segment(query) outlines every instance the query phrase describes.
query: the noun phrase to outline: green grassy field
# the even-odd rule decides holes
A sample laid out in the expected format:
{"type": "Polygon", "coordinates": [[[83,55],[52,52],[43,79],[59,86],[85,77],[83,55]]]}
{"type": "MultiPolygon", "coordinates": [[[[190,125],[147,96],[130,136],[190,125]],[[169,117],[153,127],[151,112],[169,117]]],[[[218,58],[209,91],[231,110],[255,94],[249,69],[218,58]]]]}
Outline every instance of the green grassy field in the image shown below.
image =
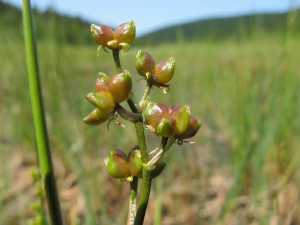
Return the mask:
{"type": "MultiPolygon", "coordinates": [[[[169,93],[165,94],[159,89],[152,90],[150,99],[169,105],[191,105],[191,114],[203,122],[203,126],[195,138],[193,145],[174,146],[165,157],[167,166],[162,175],[154,180],[145,224],[283,224],[299,224],[300,198],[299,188],[300,182],[300,169],[299,165],[300,151],[300,60],[299,56],[300,42],[298,37],[274,35],[258,35],[248,40],[211,42],[210,41],[169,44],[153,47],[146,46],[143,50],[148,52],[158,61],[171,56],[176,57],[176,69],[169,93]]],[[[108,132],[106,125],[95,127],[85,125],[82,120],[93,108],[85,98],[86,94],[93,92],[93,85],[98,72],[115,75],[112,55],[103,52],[97,57],[97,47],[71,46],[49,43],[38,43],[38,49],[42,87],[51,147],[65,224],[124,224],[126,219],[129,187],[128,183],[115,180],[109,176],[103,162],[110,149],[120,148],[128,152],[136,143],[135,131],[132,125],[124,120],[125,130],[112,123],[108,132]]],[[[1,57],[0,146],[0,225],[26,224],[36,213],[28,206],[38,198],[30,174],[37,166],[34,135],[23,44],[18,42],[2,33],[1,57]]],[[[135,70],[135,54],[138,49],[133,48],[127,53],[121,53],[122,68],[130,71],[134,81],[134,102],[139,101],[146,85],[144,81],[135,82],[140,78],[135,70]]],[[[146,132],[150,150],[155,148],[160,142],[152,133],[146,132]]]]}

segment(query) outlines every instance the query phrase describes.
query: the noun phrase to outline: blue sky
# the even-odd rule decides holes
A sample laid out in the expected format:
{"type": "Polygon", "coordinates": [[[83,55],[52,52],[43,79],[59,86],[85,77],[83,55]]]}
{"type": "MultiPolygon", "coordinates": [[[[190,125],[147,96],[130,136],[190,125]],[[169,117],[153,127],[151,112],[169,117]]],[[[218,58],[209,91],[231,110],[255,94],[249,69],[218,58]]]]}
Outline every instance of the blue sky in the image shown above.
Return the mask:
{"type": "MultiPolygon", "coordinates": [[[[112,1],[106,0],[86,0],[82,1],[66,0],[31,0],[32,4],[42,11],[50,7],[63,14],[74,16],[78,16],[91,23],[100,23],[115,27],[122,23],[130,20],[134,20],[136,24],[137,36],[168,26],[192,21],[202,19],[240,15],[252,13],[279,12],[283,12],[300,5],[300,0],[211,0],[207,1],[201,0],[156,0],[152,1],[134,0],[123,1],[119,0],[112,1]]],[[[22,0],[3,0],[21,8],[22,0]]]]}

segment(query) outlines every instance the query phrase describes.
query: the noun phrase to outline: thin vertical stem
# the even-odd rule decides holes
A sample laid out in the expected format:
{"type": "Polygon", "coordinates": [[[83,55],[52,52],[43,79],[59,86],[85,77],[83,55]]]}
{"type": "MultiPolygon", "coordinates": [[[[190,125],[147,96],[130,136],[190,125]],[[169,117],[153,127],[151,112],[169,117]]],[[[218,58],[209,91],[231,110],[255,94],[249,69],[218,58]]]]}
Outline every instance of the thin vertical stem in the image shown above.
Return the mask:
{"type": "Polygon", "coordinates": [[[30,0],[23,0],[22,4],[23,12],[23,24],[25,41],[27,64],[27,69],[28,75],[31,100],[33,115],[35,132],[39,162],[42,180],[44,189],[46,196],[51,222],[54,225],[62,225],[62,217],[59,203],[56,183],[54,175],[52,162],[49,143],[46,123],[43,104],[42,98],[40,81],[39,76],[38,60],[37,53],[36,42],[34,33],[32,13],[31,9],[30,0]]]}
{"type": "Polygon", "coordinates": [[[139,177],[133,177],[132,183],[131,181],[130,184],[130,191],[129,208],[127,225],[133,225],[134,223],[135,218],[136,214],[137,198],[138,178],[139,177]]]}
{"type": "Polygon", "coordinates": [[[147,88],[146,88],[141,101],[146,101],[150,92],[152,87],[152,83],[148,82],[147,84],[147,88]]]}
{"type": "Polygon", "coordinates": [[[148,166],[144,166],[143,168],[142,175],[143,173],[142,187],[140,199],[136,217],[135,220],[134,225],[141,225],[143,224],[146,211],[150,195],[151,185],[152,179],[151,174],[152,168],[148,166]]]}
{"type": "Polygon", "coordinates": [[[122,68],[121,66],[119,54],[120,50],[118,49],[114,49],[112,50],[113,56],[113,57],[115,65],[115,69],[117,73],[121,73],[122,72],[122,68]]]}

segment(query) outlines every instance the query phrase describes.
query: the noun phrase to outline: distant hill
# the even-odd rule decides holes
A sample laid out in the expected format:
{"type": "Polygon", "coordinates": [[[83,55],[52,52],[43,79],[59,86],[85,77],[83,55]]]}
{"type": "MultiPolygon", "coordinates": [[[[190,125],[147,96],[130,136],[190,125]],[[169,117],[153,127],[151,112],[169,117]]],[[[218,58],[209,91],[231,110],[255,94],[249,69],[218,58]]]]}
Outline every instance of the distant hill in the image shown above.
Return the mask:
{"type": "Polygon", "coordinates": [[[135,40],[135,45],[156,44],[167,42],[190,41],[201,39],[219,40],[226,38],[232,38],[241,39],[253,36],[258,33],[275,33],[284,34],[287,32],[292,32],[300,35],[300,9],[286,13],[274,14],[265,14],[249,15],[226,18],[221,18],[202,20],[190,23],[182,24],[158,30],[149,34],[147,34],[135,40]]]}
{"type": "MultiPolygon", "coordinates": [[[[182,24],[158,30],[152,33],[143,36],[136,39],[133,44],[134,46],[149,44],[147,45],[169,42],[191,41],[201,39],[220,40],[226,38],[232,38],[241,39],[253,36],[258,33],[276,33],[284,34],[287,32],[292,32],[296,34],[300,34],[300,10],[296,10],[288,13],[274,14],[265,14],[240,16],[229,18],[222,18],[202,20],[190,23],[182,24]]],[[[50,9],[44,12],[40,12],[34,9],[34,19],[37,39],[43,41],[49,41],[59,43],[79,44],[94,45],[90,32],[90,23],[87,22],[77,17],[71,17],[58,14],[50,9]]],[[[22,15],[21,10],[0,0],[0,40],[15,38],[12,40],[22,40],[23,35],[22,26],[22,15]]]]}
{"type": "MultiPolygon", "coordinates": [[[[63,15],[58,14],[50,9],[44,12],[40,12],[33,8],[34,17],[34,21],[36,34],[38,40],[47,41],[55,41],[58,43],[81,44],[94,44],[91,38],[90,29],[90,23],[87,22],[78,17],[71,17],[63,15]]],[[[6,37],[13,37],[15,41],[23,38],[22,21],[22,14],[21,10],[0,0],[0,41],[3,37],[1,35],[6,35],[6,37]]]]}

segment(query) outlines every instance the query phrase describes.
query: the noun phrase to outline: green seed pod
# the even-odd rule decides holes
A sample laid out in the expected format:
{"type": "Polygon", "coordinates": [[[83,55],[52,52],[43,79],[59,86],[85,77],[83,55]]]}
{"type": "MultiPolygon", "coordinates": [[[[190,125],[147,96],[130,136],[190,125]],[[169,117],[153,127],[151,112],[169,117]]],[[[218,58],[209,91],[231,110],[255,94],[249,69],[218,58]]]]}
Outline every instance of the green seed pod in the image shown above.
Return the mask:
{"type": "Polygon", "coordinates": [[[106,113],[102,111],[98,108],[95,108],[90,114],[83,119],[83,122],[90,125],[99,125],[106,121],[108,118],[110,114],[111,113],[106,113]]]}
{"type": "Polygon", "coordinates": [[[115,103],[120,103],[128,99],[131,93],[132,87],[132,81],[130,73],[126,70],[122,73],[118,74],[114,76],[109,80],[108,87],[111,94],[115,103]]]}
{"type": "Polygon", "coordinates": [[[134,39],[136,34],[135,23],[134,21],[130,21],[122,24],[116,28],[114,32],[114,36],[117,41],[119,44],[122,43],[130,44],[134,39]]]}
{"type": "Polygon", "coordinates": [[[168,115],[168,108],[164,105],[159,103],[149,102],[145,111],[145,120],[150,130],[155,132],[155,129],[157,125],[163,117],[167,117],[168,115]]]}
{"type": "Polygon", "coordinates": [[[108,91],[109,90],[108,86],[108,82],[112,78],[107,75],[101,72],[100,73],[99,71],[98,76],[94,85],[94,88],[96,92],[104,91],[108,91]]]}
{"type": "Polygon", "coordinates": [[[111,176],[118,179],[125,179],[130,176],[130,172],[128,166],[127,158],[125,153],[121,150],[117,149],[113,149],[115,150],[110,151],[110,157],[106,158],[104,161],[108,171],[111,176]]]}
{"type": "Polygon", "coordinates": [[[139,176],[140,178],[142,171],[142,164],[140,150],[136,149],[133,149],[129,152],[128,157],[128,166],[132,177],[133,176],[139,176]]]}
{"type": "Polygon", "coordinates": [[[148,53],[141,50],[138,50],[136,54],[136,69],[139,75],[140,75],[146,78],[149,80],[151,79],[155,71],[155,62],[151,55],[148,53]]]}
{"type": "Polygon", "coordinates": [[[94,40],[97,44],[101,45],[104,47],[109,47],[107,43],[112,40],[114,39],[114,35],[112,30],[111,28],[107,26],[102,24],[97,24],[99,25],[92,24],[91,26],[91,30],[92,36],[94,40]]]}
{"type": "Polygon", "coordinates": [[[166,59],[161,61],[161,62],[156,65],[155,76],[158,82],[162,84],[165,84],[169,82],[172,78],[174,73],[175,67],[175,58],[171,57],[170,59],[166,59]]]}
{"type": "Polygon", "coordinates": [[[91,102],[94,106],[99,108],[102,111],[106,113],[112,113],[114,110],[116,104],[114,103],[112,95],[107,91],[100,91],[102,92],[91,93],[86,96],[86,99],[91,102]]]}
{"type": "Polygon", "coordinates": [[[187,129],[189,125],[190,117],[190,108],[189,106],[177,107],[173,108],[175,107],[171,106],[170,111],[171,115],[172,114],[176,121],[175,132],[175,134],[179,135],[185,132],[187,129]]]}
{"type": "Polygon", "coordinates": [[[157,125],[155,129],[155,133],[159,136],[164,137],[173,137],[175,133],[175,119],[172,117],[168,117],[166,118],[162,118],[158,124],[157,125]]]}
{"type": "Polygon", "coordinates": [[[189,125],[186,131],[179,135],[181,138],[186,139],[190,138],[196,135],[198,131],[201,127],[202,126],[202,122],[201,121],[197,121],[194,117],[190,116],[190,120],[189,125]]]}

